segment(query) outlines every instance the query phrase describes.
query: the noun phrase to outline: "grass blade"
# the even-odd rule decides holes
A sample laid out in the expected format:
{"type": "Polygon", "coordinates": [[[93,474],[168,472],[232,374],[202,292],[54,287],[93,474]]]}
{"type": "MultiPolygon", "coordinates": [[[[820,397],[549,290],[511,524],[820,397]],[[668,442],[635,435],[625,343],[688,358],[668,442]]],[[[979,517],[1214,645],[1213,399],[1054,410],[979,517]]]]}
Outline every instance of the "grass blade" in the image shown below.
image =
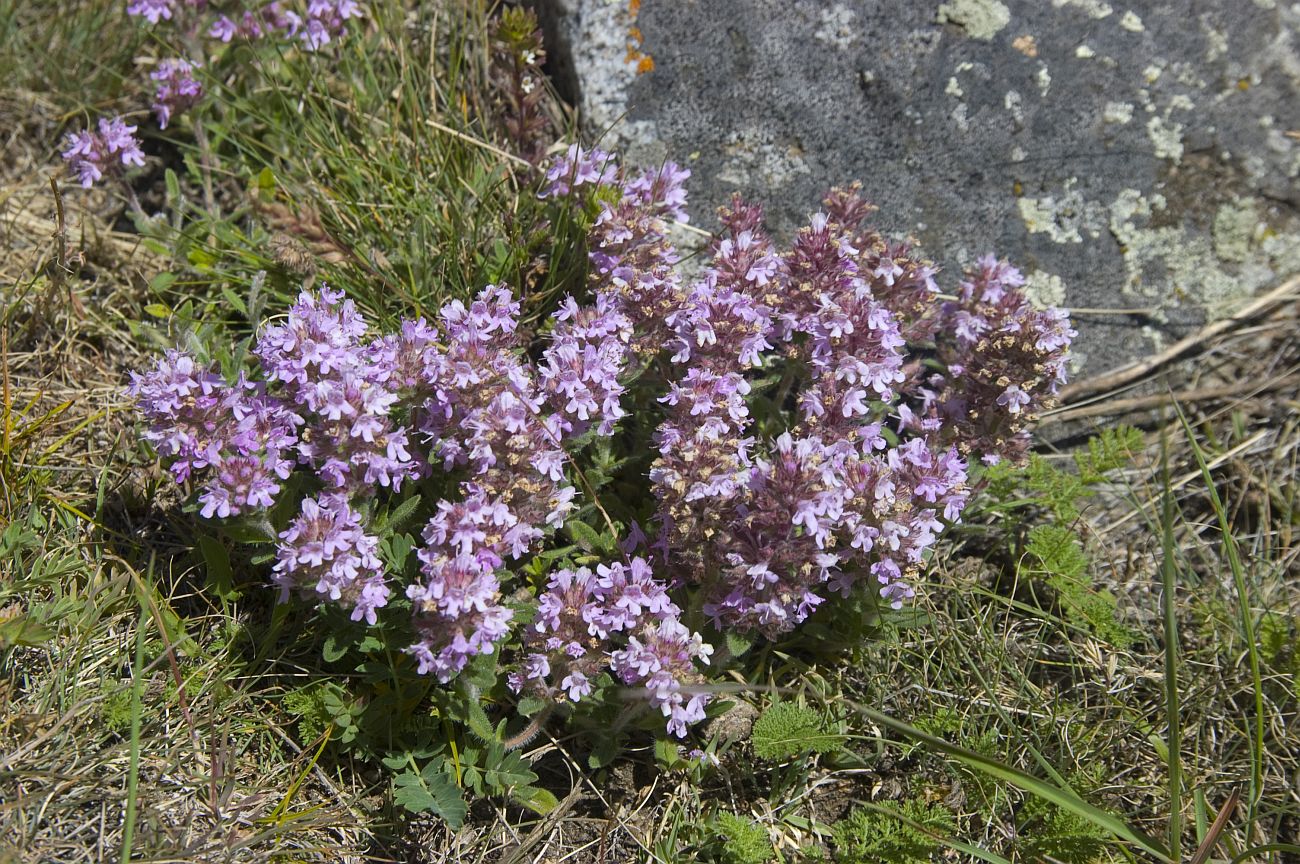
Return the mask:
{"type": "Polygon", "coordinates": [[[1172,864],[1170,853],[1161,843],[1129,825],[1119,817],[1086,802],[1076,794],[1062,789],[996,759],[960,746],[930,734],[888,715],[852,701],[844,700],[852,709],[874,723],[963,762],[976,770],[1009,783],[1023,790],[1046,800],[1101,828],[1117,838],[1135,845],[1159,861],[1172,864]]]}
{"type": "Polygon", "coordinates": [[[1181,861],[1182,819],[1182,767],[1181,763],[1182,733],[1178,679],[1179,651],[1179,638],[1176,611],[1176,551],[1174,537],[1174,500],[1169,471],[1167,441],[1162,431],[1161,440],[1161,485],[1162,603],[1164,634],[1164,687],[1165,707],[1168,730],[1167,741],[1168,784],[1170,812],[1168,832],[1171,855],[1175,862],[1181,861]]]}
{"type": "Polygon", "coordinates": [[[1246,836],[1250,836],[1255,818],[1257,806],[1263,791],[1263,762],[1265,721],[1260,657],[1245,574],[1235,538],[1232,533],[1226,510],[1215,486],[1204,453],[1181,407],[1175,401],[1173,405],[1185,432],[1207,490],[1221,533],[1238,601],[1238,610],[1242,632],[1247,647],[1254,699],[1253,733],[1250,740],[1251,756],[1250,789],[1247,804],[1247,821],[1246,836]]]}
{"type": "Polygon", "coordinates": [[[139,620],[137,624],[130,711],[130,743],[126,809],[124,818],[121,861],[125,864],[131,860],[137,809],[141,731],[142,697],[144,685],[144,659],[146,626],[149,618],[148,610],[142,606],[139,620]]]}

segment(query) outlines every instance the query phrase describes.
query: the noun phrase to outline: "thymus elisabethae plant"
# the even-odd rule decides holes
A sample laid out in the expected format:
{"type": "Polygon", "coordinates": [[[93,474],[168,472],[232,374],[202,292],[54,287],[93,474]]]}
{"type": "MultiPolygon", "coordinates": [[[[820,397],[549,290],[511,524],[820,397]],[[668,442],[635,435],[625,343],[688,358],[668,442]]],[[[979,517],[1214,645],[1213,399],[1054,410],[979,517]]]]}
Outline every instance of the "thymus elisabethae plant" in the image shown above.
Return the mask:
{"type": "Polygon", "coordinates": [[[564,298],[538,335],[521,326],[521,303],[507,286],[487,285],[474,301],[444,304],[435,320],[405,319],[394,332],[376,333],[350,300],[326,287],[304,293],[283,318],[262,325],[249,367],[230,380],[185,351],[169,351],[152,370],[133,377],[130,392],[150,426],[146,436],[180,482],[194,482],[202,517],[229,521],[278,512],[272,579],[282,592],[343,606],[354,620],[381,627],[392,613],[409,620],[407,652],[418,672],[477,702],[481,690],[454,684],[470,663],[493,662],[521,704],[585,707],[632,688],[664,716],[668,731],[680,737],[705,716],[712,644],[722,632],[779,639],[824,607],[855,597],[902,607],[939,536],[962,516],[970,461],[1020,460],[1026,449],[1027,426],[1064,380],[1071,329],[1064,311],[1034,309],[1022,295],[1020,272],[988,255],[959,282],[954,300],[940,298],[933,266],[867,226],[871,209],[853,187],[833,190],[787,252],[780,252],[763,231],[761,209],[738,200],[723,210],[709,268],[687,280],[667,234],[669,220],[685,220],[685,171],[670,163],[643,173],[622,170],[607,153],[574,146],[547,171],[542,197],[566,199],[589,212],[590,274],[584,293],[564,298]],[[422,528],[418,542],[400,529],[412,519],[422,528]],[[600,495],[617,476],[620,501],[600,495]]]}
{"type": "MultiPolygon", "coordinates": [[[[191,56],[162,58],[149,76],[155,83],[155,96],[151,107],[160,128],[166,130],[173,119],[201,102],[205,90],[197,74],[207,59],[222,53],[221,44],[236,42],[278,42],[282,48],[295,47],[314,53],[347,34],[347,21],[363,17],[363,10],[355,0],[306,0],[302,3],[274,0],[249,11],[243,3],[225,3],[206,0],[126,0],[126,14],[167,32],[159,37],[170,47],[188,52],[191,56]]],[[[98,119],[96,128],[68,134],[62,156],[78,183],[87,189],[107,175],[119,177],[129,168],[143,166],[145,161],[136,125],[129,125],[122,116],[98,119]]]]}

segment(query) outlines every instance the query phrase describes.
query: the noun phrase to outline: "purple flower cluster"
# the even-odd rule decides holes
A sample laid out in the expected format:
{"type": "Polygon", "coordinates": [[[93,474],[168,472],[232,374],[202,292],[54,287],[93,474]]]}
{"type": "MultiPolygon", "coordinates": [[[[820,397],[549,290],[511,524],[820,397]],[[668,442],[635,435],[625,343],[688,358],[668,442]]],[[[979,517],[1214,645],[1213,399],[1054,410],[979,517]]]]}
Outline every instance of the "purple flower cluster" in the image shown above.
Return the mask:
{"type": "Polygon", "coordinates": [[[346,33],[346,21],[364,16],[357,0],[306,0],[302,6],[274,0],[255,10],[242,10],[228,14],[218,13],[216,18],[205,23],[202,17],[210,5],[208,0],[127,0],[127,14],[142,17],[152,25],[164,21],[174,22],[188,30],[206,32],[209,37],[228,43],[237,38],[255,40],[277,35],[283,38],[298,39],[311,51],[316,51],[346,33]]]}
{"type": "Polygon", "coordinates": [[[282,588],[282,603],[295,588],[308,596],[317,595],[333,601],[352,605],[352,620],[364,620],[373,625],[377,621],[376,610],[386,605],[390,591],[384,580],[383,565],[378,556],[378,538],[365,533],[360,514],[351,508],[345,496],[333,494],[303,500],[301,513],[280,536],[273,581],[282,588]]]}
{"type": "Polygon", "coordinates": [[[286,4],[276,0],[255,11],[246,11],[236,19],[224,14],[220,15],[208,28],[208,35],[227,44],[235,39],[256,40],[277,34],[285,38],[297,38],[311,51],[316,51],[345,34],[347,19],[363,17],[361,9],[356,0],[308,0],[303,14],[284,8],[286,4]]]}
{"type": "Polygon", "coordinates": [[[380,486],[399,492],[404,481],[419,476],[421,467],[411,454],[407,428],[392,421],[390,416],[399,396],[388,385],[389,373],[382,339],[378,346],[361,341],[368,327],[350,300],[342,300],[342,294],[323,287],[318,296],[304,291],[284,323],[266,328],[254,348],[267,379],[278,384],[285,398],[308,421],[297,445],[300,460],[311,465],[329,488],[354,494],[380,486]]]}
{"type": "Polygon", "coordinates": [[[562,439],[572,424],[560,413],[549,412],[538,370],[524,356],[518,333],[519,304],[507,289],[489,286],[469,306],[457,300],[442,308],[444,346],[426,352],[421,384],[426,396],[418,409],[421,431],[431,446],[430,458],[448,470],[463,469],[469,475],[460,485],[461,501],[441,500],[423,535],[428,546],[419,553],[426,582],[409,588],[408,595],[417,605],[420,640],[412,650],[423,672],[433,671],[444,682],[457,673],[475,654],[489,653],[505,634],[513,612],[499,604],[500,585],[496,574],[508,559],[519,559],[544,538],[545,529],[561,527],[574,505],[575,488],[565,483],[562,439]]]}
{"type": "Polygon", "coordinates": [[[447,683],[476,657],[502,651],[513,628],[523,641],[508,681],[515,690],[575,704],[590,699],[602,677],[642,691],[677,736],[703,718],[708,698],[698,686],[713,649],[681,622],[681,608],[700,608],[717,628],[780,637],[829,602],[863,586],[896,609],[910,598],[939,537],[966,507],[969,459],[1018,458],[1029,421],[1063,382],[1071,331],[1064,312],[1030,307],[1017,271],[989,256],[965,278],[955,301],[939,303],[932,265],[865,225],[872,209],[854,187],[834,190],[786,253],[763,232],[761,209],[737,199],[723,211],[710,265],[688,283],[668,237],[668,220],[684,221],[686,172],[669,163],[651,172],[624,174],[606,154],[574,147],[547,172],[545,196],[583,196],[591,210],[589,295],[564,298],[532,342],[523,335],[520,303],[507,288],[489,285],[472,300],[448,302],[433,323],[406,319],[395,332],[373,336],[355,305],[335,291],[304,292],[282,321],[264,328],[256,344],[257,378],[228,383],[184,353],[171,352],[147,375],[134,377],[131,391],[151,425],[147,436],[180,480],[203,478],[202,514],[222,517],[272,505],[295,467],[318,489],[280,538],[274,579],[281,589],[350,606],[354,618],[373,622],[392,591],[368,524],[377,507],[414,483],[436,491],[426,508],[416,583],[402,586],[413,607],[415,642],[407,648],[421,671],[447,683]],[[613,437],[634,404],[656,423],[648,490],[656,499],[652,543],[634,524],[624,559],[587,567],[560,566],[536,593],[516,572],[574,513],[577,495],[567,476],[590,434],[613,437]],[[535,592],[536,617],[524,612],[535,592]]]}
{"type": "Polygon", "coordinates": [[[917,383],[916,392],[922,396],[922,410],[905,418],[910,425],[942,429],[949,437],[965,442],[988,463],[1005,457],[1020,458],[1029,444],[1028,426],[1067,380],[1067,349],[1075,334],[1066,311],[1057,308],[1035,309],[1020,292],[1025,280],[1019,271],[991,255],[983,257],[960,285],[958,299],[942,304],[937,331],[944,337],[938,353],[948,372],[935,374],[917,383]]]}
{"type": "Polygon", "coordinates": [[[599,565],[595,573],[586,568],[560,570],[551,576],[546,591],[538,599],[538,615],[526,632],[527,644],[533,649],[510,679],[511,688],[577,703],[591,692],[593,679],[605,668],[611,669],[625,685],[643,685],[652,706],[662,710],[671,733],[684,737],[687,726],[703,719],[708,693],[689,693],[689,685],[703,682],[694,662],[708,663],[712,648],[679,621],[680,610],[670,599],[665,585],[654,577],[650,563],[636,556],[627,563],[599,565]],[[613,649],[611,639],[617,633],[627,640],[622,648],[613,649]]]}
{"type": "Polygon", "coordinates": [[[182,59],[168,59],[160,62],[157,69],[149,77],[158,82],[153,109],[161,129],[166,129],[174,115],[184,112],[194,105],[202,98],[203,90],[201,83],[193,76],[198,64],[182,59]]]}
{"type": "MultiPolygon", "coordinates": [[[[873,208],[862,200],[857,187],[833,190],[787,254],[779,256],[762,230],[762,211],[737,199],[720,214],[725,229],[713,247],[713,262],[689,289],[681,285],[663,222],[682,206],[684,173],[672,167],[628,178],[596,173],[583,151],[573,151],[551,170],[606,187],[591,238],[594,294],[633,322],[632,353],[640,362],[667,345],[675,368],[661,401],[668,407],[655,437],[660,454],[649,475],[659,502],[657,548],[673,569],[704,591],[705,608],[718,626],[778,635],[798,625],[833,592],[845,593],[864,575],[870,575],[883,599],[896,607],[909,598],[926,555],[945,526],[958,520],[966,501],[967,456],[1014,456],[1024,437],[1019,415],[1048,400],[1062,377],[1071,332],[1061,311],[1034,311],[1019,292],[1016,272],[989,259],[962,287],[961,302],[939,305],[933,267],[864,225],[873,208]],[[753,435],[751,368],[781,372],[780,400],[794,399],[799,409],[775,440],[753,435]],[[922,378],[920,362],[908,358],[909,343],[935,339],[949,374],[922,378]],[[974,329],[1001,334],[1000,341],[970,339],[974,329]],[[884,435],[884,424],[894,425],[895,444],[884,435]],[[975,406],[964,424],[953,416],[975,406]]],[[[547,195],[571,192],[550,177],[547,195]]]]}
{"type": "Polygon", "coordinates": [[[575,143],[568,148],[565,155],[555,160],[545,173],[546,187],[542,193],[543,197],[565,196],[584,186],[610,185],[616,177],[617,167],[611,154],[598,148],[587,149],[575,143]]]}
{"type": "Polygon", "coordinates": [[[201,367],[190,354],[171,350],[145,375],[134,374],[128,391],[151,426],[144,435],[160,455],[171,460],[171,472],[178,482],[186,481],[197,472],[207,476],[199,501],[204,518],[226,518],[248,510],[270,507],[294,466],[293,452],[298,442],[297,428],[303,420],[278,399],[267,394],[263,385],[242,378],[232,386],[208,368],[201,367]]]}
{"type": "Polygon", "coordinates": [[[62,157],[83,187],[88,188],[104,176],[105,172],[121,172],[130,166],[144,166],[144,155],[139,140],[135,134],[138,127],[129,125],[120,117],[109,119],[99,119],[97,132],[86,130],[68,135],[62,157]]]}

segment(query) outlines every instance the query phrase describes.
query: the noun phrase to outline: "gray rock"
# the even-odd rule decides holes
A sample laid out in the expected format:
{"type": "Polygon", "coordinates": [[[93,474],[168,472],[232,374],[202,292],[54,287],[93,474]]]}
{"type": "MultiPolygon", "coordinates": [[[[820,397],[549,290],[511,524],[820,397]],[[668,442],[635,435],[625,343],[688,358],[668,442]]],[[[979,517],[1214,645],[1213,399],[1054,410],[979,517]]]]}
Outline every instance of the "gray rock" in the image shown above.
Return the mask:
{"type": "Polygon", "coordinates": [[[786,238],[808,218],[826,187],[858,178],[881,209],[877,222],[886,232],[915,238],[951,281],[959,269],[990,249],[1023,267],[1040,299],[1080,308],[1080,366],[1094,374],[1146,353],[1300,267],[1300,142],[1291,133],[1300,129],[1300,4],[1263,0],[1219,4],[1178,0],[655,0],[544,0],[553,45],[570,65],[569,82],[589,136],[622,150],[632,163],[672,158],[691,167],[692,213],[702,227],[713,227],[712,210],[736,191],[766,203],[773,231],[786,238]],[[1114,308],[1150,310],[1142,315],[1088,313],[1114,308]]]}

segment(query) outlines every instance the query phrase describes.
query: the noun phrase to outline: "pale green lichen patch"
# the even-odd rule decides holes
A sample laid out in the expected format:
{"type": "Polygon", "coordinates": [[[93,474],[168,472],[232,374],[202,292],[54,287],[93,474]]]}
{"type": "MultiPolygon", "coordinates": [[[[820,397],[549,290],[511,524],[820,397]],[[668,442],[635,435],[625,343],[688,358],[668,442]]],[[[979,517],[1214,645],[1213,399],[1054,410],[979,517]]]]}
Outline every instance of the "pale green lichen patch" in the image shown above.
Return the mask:
{"type": "Polygon", "coordinates": [[[1215,215],[1212,232],[1213,243],[1216,254],[1225,261],[1238,262],[1247,261],[1262,232],[1263,227],[1254,203],[1247,199],[1238,198],[1219,207],[1215,215]]]}
{"type": "Polygon", "coordinates": [[[941,24],[950,23],[962,28],[972,38],[989,41],[1010,23],[1010,11],[1007,6],[997,0],[952,0],[939,7],[936,20],[941,24]]]}
{"type": "Polygon", "coordinates": [[[1129,123],[1133,117],[1134,107],[1131,103],[1113,101],[1107,103],[1103,110],[1103,121],[1108,124],[1119,125],[1123,125],[1129,123]]]}
{"type": "Polygon", "coordinates": [[[1066,290],[1063,280],[1057,275],[1038,270],[1034,270],[1027,275],[1024,290],[1027,297],[1038,307],[1059,306],[1064,305],[1066,298],[1066,290]]]}
{"type": "Polygon", "coordinates": [[[1119,23],[1122,28],[1131,32],[1143,32],[1145,28],[1141,18],[1136,14],[1130,10],[1125,12],[1121,18],[1119,23]]]}
{"type": "Polygon", "coordinates": [[[1151,117],[1146,125],[1148,136],[1153,145],[1155,155],[1160,158],[1168,158],[1176,161],[1182,158],[1184,150],[1182,140],[1184,125],[1159,117],[1151,117]]]}
{"type": "Polygon", "coordinates": [[[1113,8],[1108,4],[1099,0],[1052,0],[1052,5],[1056,8],[1071,7],[1080,9],[1094,19],[1101,19],[1113,14],[1113,8]]]}
{"type": "Polygon", "coordinates": [[[1219,208],[1211,236],[1195,233],[1181,224],[1152,227],[1153,216],[1164,216],[1169,203],[1159,194],[1147,198],[1135,189],[1124,189],[1110,206],[1110,231],[1121,246],[1126,276],[1121,291],[1167,307],[1189,305],[1202,307],[1211,320],[1231,313],[1241,300],[1281,278],[1300,271],[1300,234],[1282,232],[1256,243],[1261,231],[1258,220],[1259,203],[1240,199],[1219,208]]]}
{"type": "Polygon", "coordinates": [[[1076,188],[1077,178],[1067,178],[1060,194],[1041,197],[1021,197],[1017,199],[1017,205],[1021,218],[1030,234],[1045,233],[1057,244],[1082,243],[1084,232],[1094,238],[1099,237],[1105,223],[1105,209],[1095,202],[1088,202],[1076,188]]]}

